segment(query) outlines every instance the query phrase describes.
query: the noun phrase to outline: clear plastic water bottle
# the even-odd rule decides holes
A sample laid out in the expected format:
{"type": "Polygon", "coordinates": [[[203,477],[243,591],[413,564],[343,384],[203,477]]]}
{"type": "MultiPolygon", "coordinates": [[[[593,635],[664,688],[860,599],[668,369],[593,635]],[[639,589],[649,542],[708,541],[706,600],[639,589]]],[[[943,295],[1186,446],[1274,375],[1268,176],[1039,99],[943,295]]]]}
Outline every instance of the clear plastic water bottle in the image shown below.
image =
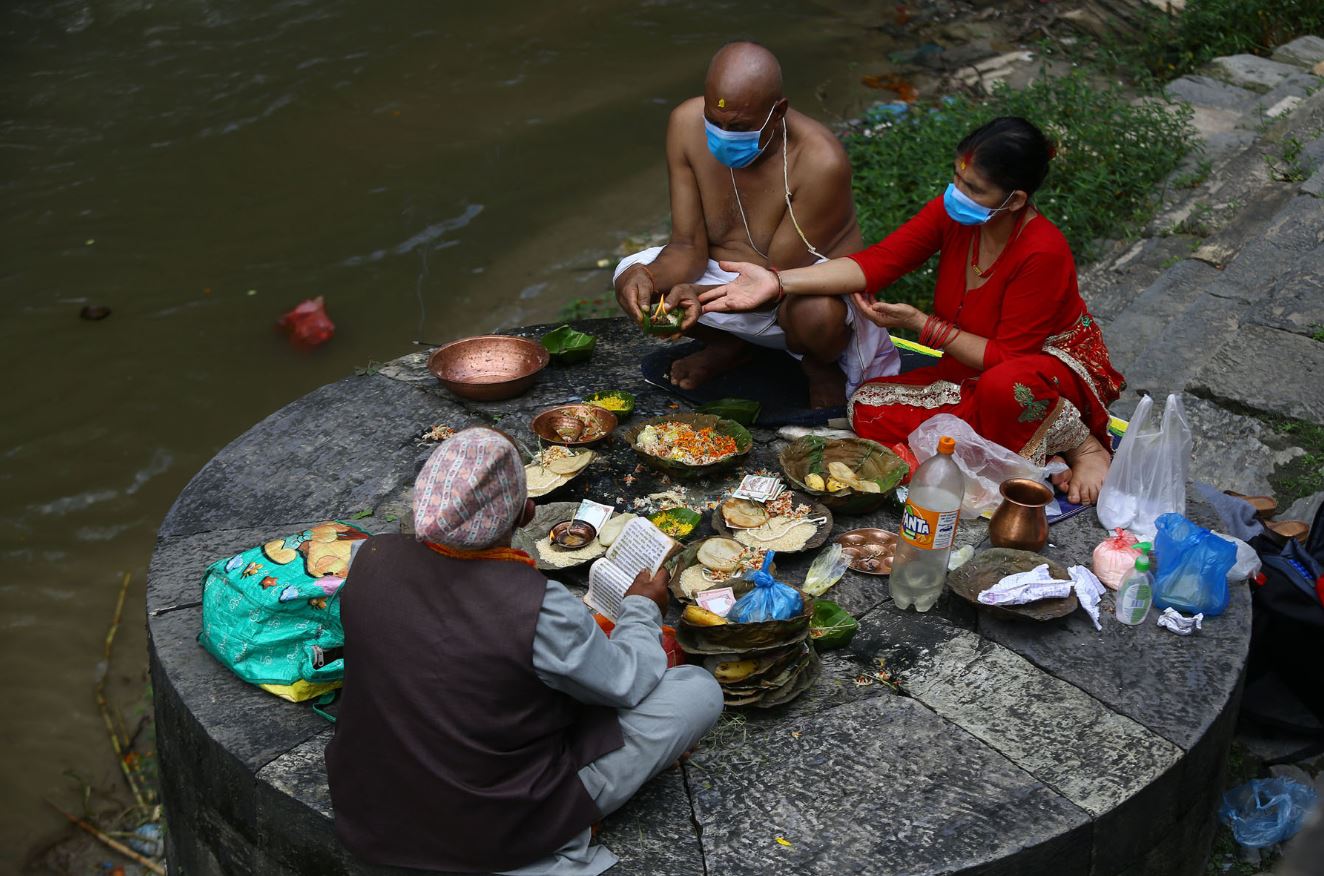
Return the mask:
{"type": "Polygon", "coordinates": [[[955,442],[950,436],[941,436],[938,445],[938,452],[919,467],[912,478],[901,524],[901,532],[890,578],[890,591],[895,604],[904,609],[914,606],[917,611],[926,612],[936,603],[946,579],[948,558],[954,542],[965,485],[963,473],[952,458],[955,442]]]}

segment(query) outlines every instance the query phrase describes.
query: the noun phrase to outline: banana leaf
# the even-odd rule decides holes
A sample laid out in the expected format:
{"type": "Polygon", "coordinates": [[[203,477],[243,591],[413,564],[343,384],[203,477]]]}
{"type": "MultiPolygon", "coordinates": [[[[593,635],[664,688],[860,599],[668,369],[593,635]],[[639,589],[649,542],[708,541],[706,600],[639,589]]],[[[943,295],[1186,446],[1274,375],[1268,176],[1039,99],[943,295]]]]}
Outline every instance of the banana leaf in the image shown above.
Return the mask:
{"type": "Polygon", "coordinates": [[[634,412],[636,404],[636,397],[631,393],[620,390],[606,390],[592,393],[585,397],[585,402],[607,409],[616,414],[618,420],[623,420],[628,417],[634,412]],[[613,401],[607,403],[602,403],[609,399],[613,401]]]}
{"type": "Polygon", "coordinates": [[[834,602],[820,599],[816,601],[814,612],[810,624],[810,639],[816,648],[821,651],[844,647],[853,637],[858,630],[858,621],[834,602]]]}
{"type": "Polygon", "coordinates": [[[878,443],[861,438],[825,439],[811,435],[796,439],[779,453],[780,468],[794,486],[838,514],[865,514],[878,510],[909,470],[909,466],[895,453],[878,443]],[[804,481],[809,474],[822,474],[832,462],[844,462],[861,480],[872,480],[879,485],[880,491],[871,493],[847,489],[829,492],[809,488],[804,481]]]}
{"type": "Polygon", "coordinates": [[[761,404],[754,400],[735,398],[725,398],[705,404],[697,408],[698,413],[710,414],[737,422],[746,427],[754,425],[761,410],[761,404]]]}
{"type": "Polygon", "coordinates": [[[568,365],[588,361],[596,345],[596,337],[577,330],[568,325],[563,325],[541,336],[541,343],[549,352],[552,362],[559,365],[568,365]]]}
{"type": "Polygon", "coordinates": [[[678,507],[655,513],[647,519],[669,536],[677,540],[682,540],[690,535],[702,520],[702,515],[688,508],[678,507]]]}

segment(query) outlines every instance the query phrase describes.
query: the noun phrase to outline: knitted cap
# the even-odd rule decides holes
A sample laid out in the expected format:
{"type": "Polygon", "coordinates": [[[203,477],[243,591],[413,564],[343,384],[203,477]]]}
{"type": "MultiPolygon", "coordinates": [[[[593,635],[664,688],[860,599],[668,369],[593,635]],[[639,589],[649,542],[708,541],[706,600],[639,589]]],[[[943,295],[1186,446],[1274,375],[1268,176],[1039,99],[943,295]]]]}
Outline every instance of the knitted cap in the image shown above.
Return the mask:
{"type": "Polygon", "coordinates": [[[463,550],[477,550],[492,546],[513,529],[526,500],[527,492],[522,460],[511,441],[496,431],[484,428],[472,428],[461,431],[441,444],[431,455],[415,482],[413,503],[416,538],[463,550]]]}

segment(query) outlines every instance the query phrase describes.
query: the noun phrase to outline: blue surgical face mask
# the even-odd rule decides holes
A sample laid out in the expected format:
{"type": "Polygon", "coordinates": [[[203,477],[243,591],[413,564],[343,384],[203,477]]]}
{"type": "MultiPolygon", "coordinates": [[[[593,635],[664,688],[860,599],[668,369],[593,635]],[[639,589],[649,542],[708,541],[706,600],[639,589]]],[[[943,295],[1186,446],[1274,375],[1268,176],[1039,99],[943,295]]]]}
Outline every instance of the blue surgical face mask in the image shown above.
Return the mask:
{"type": "Polygon", "coordinates": [[[733,169],[744,168],[754,161],[764,149],[759,146],[759,141],[776,107],[775,103],[763,125],[758,131],[739,132],[726,131],[716,126],[705,117],[704,122],[709,150],[719,162],[733,169]]]}
{"type": "Polygon", "coordinates": [[[1014,193],[1008,195],[1007,199],[997,208],[988,208],[976,202],[957,188],[954,183],[949,183],[944,194],[944,206],[949,217],[960,224],[969,226],[985,224],[997,212],[1005,208],[1014,193]]]}

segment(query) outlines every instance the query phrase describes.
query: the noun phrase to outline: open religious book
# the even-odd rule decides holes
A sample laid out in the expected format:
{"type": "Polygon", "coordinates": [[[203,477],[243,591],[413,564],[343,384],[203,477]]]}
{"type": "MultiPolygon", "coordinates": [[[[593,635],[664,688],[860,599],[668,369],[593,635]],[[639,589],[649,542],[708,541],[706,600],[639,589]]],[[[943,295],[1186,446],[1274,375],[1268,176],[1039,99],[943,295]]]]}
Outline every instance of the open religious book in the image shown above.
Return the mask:
{"type": "Polygon", "coordinates": [[[584,600],[587,605],[614,622],[618,616],[625,593],[641,571],[656,572],[671,553],[679,548],[678,544],[647,519],[640,517],[628,522],[603,556],[592,564],[589,571],[589,588],[584,600]]]}

